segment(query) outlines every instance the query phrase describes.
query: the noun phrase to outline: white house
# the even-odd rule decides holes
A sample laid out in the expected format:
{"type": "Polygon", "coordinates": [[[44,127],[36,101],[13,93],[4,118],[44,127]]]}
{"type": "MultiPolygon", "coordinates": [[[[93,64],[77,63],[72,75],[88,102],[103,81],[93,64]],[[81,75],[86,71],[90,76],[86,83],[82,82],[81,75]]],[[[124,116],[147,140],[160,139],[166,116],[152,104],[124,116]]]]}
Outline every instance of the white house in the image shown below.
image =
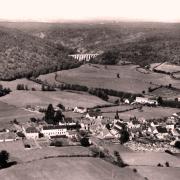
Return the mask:
{"type": "Polygon", "coordinates": [[[41,130],[41,133],[44,134],[45,137],[49,137],[50,138],[54,136],[68,136],[68,134],[67,129],[65,125],[57,125],[55,126],[43,126],[41,130]]]}
{"type": "Polygon", "coordinates": [[[125,99],[124,102],[124,103],[129,104],[130,104],[130,103],[129,99],[125,99]]]}
{"type": "Polygon", "coordinates": [[[39,138],[39,134],[38,130],[34,127],[28,127],[25,131],[24,133],[27,139],[38,139],[39,138]]]}
{"type": "Polygon", "coordinates": [[[101,112],[97,112],[91,111],[87,113],[85,117],[91,120],[99,119],[103,119],[102,113],[101,112]]]}
{"type": "Polygon", "coordinates": [[[158,104],[157,100],[154,100],[143,97],[136,97],[135,102],[137,103],[144,104],[157,105],[158,105],[158,104]]]}
{"type": "Polygon", "coordinates": [[[87,109],[83,107],[75,107],[73,112],[80,113],[82,114],[87,112],[87,109]]]}
{"type": "Polygon", "coordinates": [[[16,141],[17,138],[15,133],[11,132],[1,132],[0,135],[0,142],[9,142],[16,141]]]}

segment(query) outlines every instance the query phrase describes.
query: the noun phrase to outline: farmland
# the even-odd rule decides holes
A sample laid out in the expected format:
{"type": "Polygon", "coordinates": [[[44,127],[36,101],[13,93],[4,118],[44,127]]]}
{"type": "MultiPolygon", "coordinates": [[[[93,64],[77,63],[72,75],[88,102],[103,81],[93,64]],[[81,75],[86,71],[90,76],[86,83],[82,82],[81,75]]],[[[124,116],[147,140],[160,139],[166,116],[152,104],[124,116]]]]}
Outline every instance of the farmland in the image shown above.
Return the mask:
{"type": "Polygon", "coordinates": [[[172,73],[175,72],[180,71],[180,66],[171,64],[166,62],[162,64],[155,68],[157,70],[163,71],[168,73],[172,73]]]}
{"type": "Polygon", "coordinates": [[[21,78],[23,79],[18,79],[11,81],[0,81],[0,84],[4,86],[3,87],[9,88],[13,91],[15,91],[17,89],[17,85],[19,84],[23,84],[29,88],[27,89],[31,89],[34,88],[36,90],[41,90],[41,85],[40,85],[25,78],[21,78]]]}
{"type": "MultiPolygon", "coordinates": [[[[125,112],[119,113],[119,117],[122,119],[127,120],[129,120],[130,117],[137,117],[139,119],[150,119],[154,118],[156,119],[170,116],[171,115],[176,112],[179,112],[179,109],[173,108],[157,107],[144,107],[143,106],[142,111],[137,110],[139,109],[132,110],[125,112]]],[[[116,110],[123,110],[122,108],[114,107],[114,113],[111,113],[105,112],[102,110],[104,112],[103,115],[105,117],[110,118],[114,118],[116,110]]],[[[112,107],[111,109],[110,107],[110,111],[113,111],[112,107]]],[[[107,112],[109,108],[106,108],[106,110],[107,112]]],[[[129,109],[128,107],[127,109],[129,109]]]]}
{"type": "Polygon", "coordinates": [[[173,90],[168,88],[162,87],[163,88],[159,88],[150,93],[151,95],[160,96],[164,98],[171,99],[175,99],[175,98],[180,96],[180,91],[178,90],[173,90]]]}
{"type": "Polygon", "coordinates": [[[13,119],[17,119],[19,121],[28,121],[30,117],[34,117],[35,116],[39,117],[42,115],[30,112],[24,110],[8,104],[0,101],[0,122],[1,128],[4,128],[10,126],[9,122],[15,120],[13,119]]]}
{"type": "Polygon", "coordinates": [[[110,103],[104,101],[99,98],[88,94],[82,93],[75,93],[63,91],[43,92],[45,91],[14,91],[8,95],[0,98],[0,100],[9,104],[13,105],[17,107],[26,107],[27,105],[46,106],[51,103],[51,104],[56,105],[60,103],[62,103],[64,106],[73,108],[77,106],[92,107],[97,105],[101,105],[108,104],[110,103]]]}
{"type": "Polygon", "coordinates": [[[30,180],[35,179],[42,180],[47,179],[56,180],[58,176],[59,177],[63,180],[70,180],[68,179],[78,180],[76,179],[83,180],[85,179],[90,180],[95,180],[93,179],[104,180],[117,179],[117,180],[121,179],[132,180],[142,180],[143,178],[138,174],[134,174],[132,170],[127,168],[121,169],[118,167],[112,165],[107,162],[104,161],[99,159],[87,158],[55,158],[53,159],[44,160],[32,162],[27,164],[17,165],[7,170],[6,169],[0,172],[0,178],[6,180],[25,180],[23,179],[30,180]],[[34,173],[29,173],[29,172],[33,172],[34,173]]]}
{"type": "Polygon", "coordinates": [[[171,79],[168,75],[156,73],[152,72],[148,74],[141,73],[136,70],[136,65],[113,66],[93,65],[85,64],[87,65],[82,65],[81,67],[69,70],[59,71],[56,73],[57,77],[55,81],[55,73],[44,75],[39,76],[38,78],[53,83],[60,83],[64,82],[66,83],[84,85],[90,87],[94,87],[110,89],[121,91],[136,93],[140,93],[144,90],[147,91],[149,87],[155,87],[159,85],[166,85],[170,83],[175,87],[180,88],[180,81],[171,79]],[[117,74],[119,74],[120,78],[117,78],[117,74]]]}

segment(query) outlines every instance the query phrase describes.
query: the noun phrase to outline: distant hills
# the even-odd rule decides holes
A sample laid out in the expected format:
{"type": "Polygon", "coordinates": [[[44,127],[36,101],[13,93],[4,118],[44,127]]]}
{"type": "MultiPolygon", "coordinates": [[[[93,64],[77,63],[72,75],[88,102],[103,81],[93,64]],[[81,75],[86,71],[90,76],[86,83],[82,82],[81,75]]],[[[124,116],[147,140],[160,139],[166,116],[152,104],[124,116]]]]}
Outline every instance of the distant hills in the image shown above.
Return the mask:
{"type": "Polygon", "coordinates": [[[18,30],[5,27],[0,27],[0,79],[7,80],[11,80],[17,78],[33,76],[37,76],[40,74],[42,74],[55,71],[59,69],[67,69],[75,66],[77,61],[72,61],[68,55],[71,51],[67,48],[64,48],[63,46],[55,44],[37,37],[28,34],[24,32],[18,30]]]}
{"type": "Polygon", "coordinates": [[[134,23],[128,22],[129,23],[121,22],[99,22],[77,23],[22,23],[0,22],[0,68],[0,78],[4,79],[22,76],[28,74],[35,73],[34,70],[38,73],[45,73],[49,71],[53,71],[57,69],[73,67],[77,65],[77,63],[66,55],[74,53],[97,53],[102,54],[92,61],[92,62],[103,64],[116,64],[119,60],[130,61],[136,64],[145,65],[156,62],[163,62],[168,61],[176,64],[180,64],[180,24],[166,23],[148,23],[138,22],[134,23]],[[67,67],[60,67],[67,63],[67,67]]]}

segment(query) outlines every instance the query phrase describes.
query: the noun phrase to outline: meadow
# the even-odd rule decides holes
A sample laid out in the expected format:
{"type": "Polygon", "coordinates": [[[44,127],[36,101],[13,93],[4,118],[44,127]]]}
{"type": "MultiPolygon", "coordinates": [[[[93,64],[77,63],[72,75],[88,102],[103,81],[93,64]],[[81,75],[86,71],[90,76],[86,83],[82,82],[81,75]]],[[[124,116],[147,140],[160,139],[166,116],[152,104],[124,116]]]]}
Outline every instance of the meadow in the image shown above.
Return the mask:
{"type": "Polygon", "coordinates": [[[136,70],[137,66],[135,65],[125,65],[121,66],[109,65],[103,66],[105,65],[99,65],[85,64],[78,68],[76,68],[69,70],[58,71],[58,72],[39,76],[38,79],[40,79],[52,83],[50,84],[57,83],[63,83],[63,82],[71,84],[75,84],[84,85],[90,88],[103,88],[134,93],[142,93],[143,90],[147,92],[149,87],[153,88],[158,86],[161,85],[166,85],[171,84],[175,87],[180,88],[180,82],[176,80],[171,79],[168,75],[151,72],[147,74],[145,74],[136,70]],[[55,78],[55,73],[57,76],[56,81],[55,78]],[[117,74],[119,74],[119,78],[117,78],[117,74]]]}
{"type": "Polygon", "coordinates": [[[102,105],[109,104],[111,103],[106,102],[95,96],[90,95],[85,93],[76,93],[64,91],[55,91],[51,92],[45,91],[14,91],[7,95],[0,98],[0,100],[11,105],[13,105],[17,107],[25,107],[28,105],[41,106],[46,107],[49,105],[47,104],[52,104],[55,106],[59,104],[60,103],[67,107],[73,108],[77,106],[89,107],[93,107],[98,105],[102,105]]]}
{"type": "Polygon", "coordinates": [[[35,116],[36,117],[40,117],[43,115],[35,113],[34,113],[27,111],[24,110],[13,105],[10,105],[1,101],[0,102],[0,125],[2,129],[5,128],[7,128],[11,126],[9,122],[14,120],[15,119],[16,119],[21,122],[22,121],[24,122],[29,120],[30,118],[35,116]]]}
{"type": "Polygon", "coordinates": [[[9,88],[13,91],[15,91],[17,89],[17,85],[20,84],[25,84],[23,85],[28,87],[28,89],[30,89],[34,88],[36,90],[41,90],[41,85],[29,80],[25,78],[21,78],[23,79],[18,79],[11,81],[0,81],[0,84],[4,86],[3,87],[9,88]]]}
{"type": "Polygon", "coordinates": [[[154,69],[159,70],[169,73],[171,73],[175,72],[180,71],[180,66],[172,64],[166,62],[164,63],[163,63],[154,69]]]}
{"type": "Polygon", "coordinates": [[[143,179],[139,174],[135,174],[131,169],[127,168],[120,169],[120,168],[100,159],[88,158],[53,158],[55,159],[50,159],[32,162],[27,164],[17,165],[8,169],[6,169],[0,172],[0,178],[6,180],[25,180],[23,179],[30,180],[35,179],[42,180],[47,179],[56,180],[58,176],[61,180],[70,180],[68,179],[77,180],[84,180],[84,179],[88,180],[92,180],[96,179],[101,180],[109,180],[113,178],[113,179],[117,180],[121,179],[132,180],[143,180],[143,179]]]}
{"type": "MultiPolygon", "coordinates": [[[[139,119],[150,119],[154,118],[156,119],[170,116],[174,113],[177,112],[179,112],[180,110],[175,108],[159,107],[144,107],[143,106],[142,111],[140,111],[137,109],[132,110],[125,112],[119,113],[119,117],[124,120],[129,120],[131,117],[135,117],[139,119]]],[[[115,111],[117,110],[121,110],[121,108],[114,107],[114,110],[116,110],[112,113],[108,113],[104,112],[103,115],[104,117],[109,118],[114,118],[115,116],[115,111]]],[[[108,111],[108,108],[106,108],[106,111],[108,111]]],[[[112,111],[112,108],[109,109],[112,111]]]]}

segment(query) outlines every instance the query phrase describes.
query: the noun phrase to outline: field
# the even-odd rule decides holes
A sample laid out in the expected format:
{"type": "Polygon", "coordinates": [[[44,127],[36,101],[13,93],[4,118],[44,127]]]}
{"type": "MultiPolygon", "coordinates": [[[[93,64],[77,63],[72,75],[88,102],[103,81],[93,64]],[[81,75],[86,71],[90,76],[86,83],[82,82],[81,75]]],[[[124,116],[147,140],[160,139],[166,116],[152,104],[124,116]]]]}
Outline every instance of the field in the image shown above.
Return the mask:
{"type": "Polygon", "coordinates": [[[29,112],[24,110],[8,104],[0,101],[0,125],[2,129],[6,127],[9,127],[10,126],[9,122],[15,120],[13,119],[17,119],[19,121],[24,121],[24,122],[29,120],[30,117],[35,117],[33,116],[39,117],[43,116],[40,114],[29,112]]]}
{"type": "Polygon", "coordinates": [[[154,95],[158,97],[159,96],[161,96],[163,98],[173,99],[174,101],[175,98],[180,96],[180,91],[176,90],[169,89],[164,87],[160,88],[159,88],[150,93],[152,95],[154,95]]]}
{"type": "Polygon", "coordinates": [[[179,73],[175,73],[173,74],[175,78],[180,79],[180,71],[179,73]]]}
{"type": "Polygon", "coordinates": [[[179,180],[180,174],[180,168],[166,167],[160,167],[144,166],[134,166],[134,167],[132,166],[131,168],[136,168],[138,173],[139,173],[143,176],[148,178],[150,180],[171,180],[169,179],[174,180],[179,180]]]}
{"type": "Polygon", "coordinates": [[[156,70],[160,70],[169,73],[167,72],[171,73],[175,72],[180,71],[180,66],[174,65],[166,62],[162,64],[155,68],[156,70]]]}
{"type": "Polygon", "coordinates": [[[4,85],[2,86],[8,88],[9,88],[13,91],[15,91],[18,84],[24,84],[26,86],[27,84],[28,88],[28,89],[32,89],[33,88],[37,90],[41,90],[41,85],[38,84],[27,79],[23,78],[24,79],[19,79],[11,81],[0,81],[0,84],[4,85]]]}
{"type": "Polygon", "coordinates": [[[165,162],[169,162],[170,166],[173,167],[179,167],[180,169],[180,159],[176,157],[166,153],[150,152],[136,152],[130,153],[122,152],[120,155],[124,162],[131,166],[157,166],[158,163],[165,164],[165,162]]]}
{"type": "Polygon", "coordinates": [[[101,105],[108,104],[110,103],[104,101],[99,98],[98,97],[83,93],[75,93],[63,91],[43,92],[45,91],[15,91],[11,93],[10,94],[0,98],[0,100],[9,104],[13,105],[17,107],[26,107],[27,105],[46,106],[51,103],[51,104],[56,105],[60,103],[62,103],[64,106],[73,108],[77,106],[92,107],[97,105],[101,105]]]}
{"type": "Polygon", "coordinates": [[[19,165],[17,165],[8,169],[6,169],[0,172],[0,179],[7,180],[36,180],[34,179],[43,180],[58,180],[56,179],[68,180],[72,179],[73,180],[96,180],[94,179],[103,180],[111,180],[112,178],[118,180],[124,180],[122,179],[131,180],[143,180],[143,178],[139,175],[134,173],[131,169],[127,168],[120,169],[120,168],[100,159],[88,158],[56,158],[52,159],[37,161],[31,163],[19,165]]]}
{"type": "MultiPolygon", "coordinates": [[[[174,108],[158,107],[144,107],[143,106],[142,111],[137,110],[139,109],[132,110],[125,112],[119,113],[119,117],[125,120],[129,120],[130,117],[135,117],[141,119],[141,118],[144,119],[161,118],[171,116],[173,113],[178,112],[180,111],[179,109],[174,108]]],[[[114,118],[115,114],[115,111],[114,112],[114,113],[103,113],[103,116],[107,118],[114,118]]],[[[117,110],[116,106],[115,108],[114,106],[114,110],[116,110],[117,110]]],[[[118,108],[118,110],[120,110],[122,109],[120,108],[118,108]]],[[[112,111],[112,108],[109,109],[112,111]]],[[[105,109],[108,110],[108,108],[105,109]]]]}
{"type": "Polygon", "coordinates": [[[149,87],[155,87],[158,85],[167,85],[171,83],[174,87],[180,88],[180,81],[171,79],[168,75],[151,72],[149,74],[145,74],[136,70],[137,66],[133,65],[116,66],[112,65],[113,66],[94,65],[90,65],[86,64],[87,65],[82,65],[81,67],[69,70],[59,71],[57,73],[57,78],[55,81],[55,73],[48,74],[46,75],[42,75],[38,77],[39,79],[46,80],[51,83],[58,83],[64,82],[66,83],[84,85],[90,87],[95,87],[111,89],[128,92],[137,93],[142,93],[143,90],[147,91],[149,87]],[[116,78],[118,73],[119,73],[120,78],[116,78]]]}

